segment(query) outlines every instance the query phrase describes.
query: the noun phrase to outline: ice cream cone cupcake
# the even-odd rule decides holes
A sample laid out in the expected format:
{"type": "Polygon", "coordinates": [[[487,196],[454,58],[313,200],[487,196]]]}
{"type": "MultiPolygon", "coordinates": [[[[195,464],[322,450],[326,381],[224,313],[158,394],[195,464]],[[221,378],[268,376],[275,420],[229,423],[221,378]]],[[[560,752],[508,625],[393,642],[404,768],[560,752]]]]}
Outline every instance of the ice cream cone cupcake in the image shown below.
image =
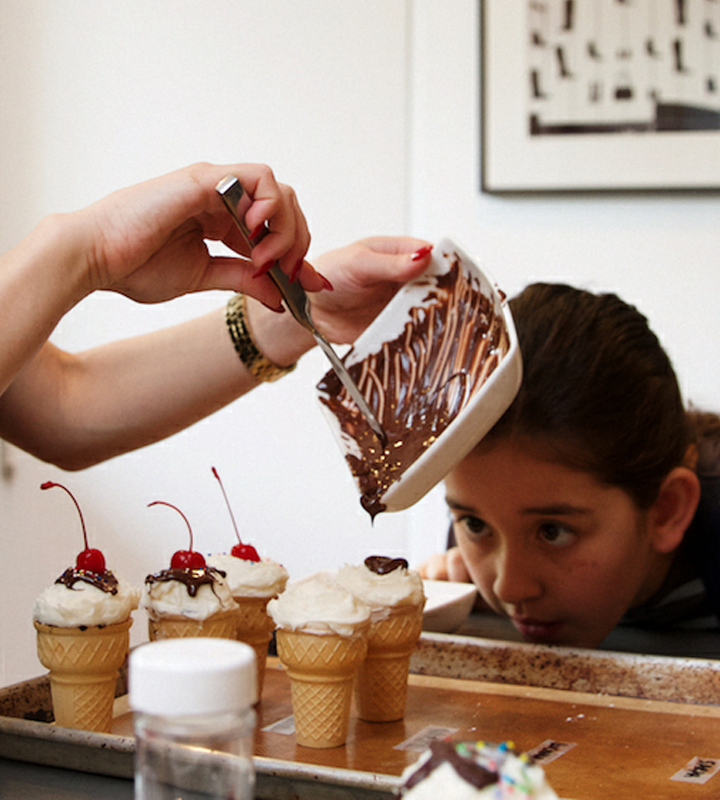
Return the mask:
{"type": "Polygon", "coordinates": [[[204,556],[192,549],[192,531],[186,516],[174,505],[161,501],[155,501],[149,505],[165,505],[175,510],[185,520],[190,536],[190,549],[177,551],[171,557],[170,568],[146,576],[139,606],[147,611],[149,636],[151,640],[188,637],[198,637],[235,638],[237,627],[237,606],[232,597],[224,572],[207,565],[204,556]]]}
{"type": "Polygon", "coordinates": [[[147,576],[139,605],[146,610],[148,617],[149,640],[188,637],[199,637],[236,638],[238,610],[222,573],[213,567],[200,566],[196,568],[171,568],[147,576]]]}
{"type": "Polygon", "coordinates": [[[139,590],[118,578],[106,568],[104,556],[100,550],[88,547],[87,534],[80,507],[71,492],[60,484],[46,482],[40,488],[59,487],[69,494],[76,506],[82,524],[85,548],[76,558],[76,565],[65,570],[61,576],[38,596],[33,609],[33,619],[37,634],[37,648],[39,660],[49,671],[54,718],[57,725],[99,732],[110,732],[117,680],[120,668],[127,658],[129,647],[129,629],[132,623],[131,614],[138,604],[139,590]]]}
{"type": "Polygon", "coordinates": [[[258,697],[261,698],[269,644],[275,625],[267,611],[267,603],[284,590],[288,579],[288,573],[282,565],[270,560],[245,558],[229,554],[216,554],[208,557],[207,562],[225,573],[232,596],[238,606],[236,634],[239,640],[254,648],[256,655],[258,697]]]}
{"type": "Polygon", "coordinates": [[[450,739],[432,741],[428,749],[424,751],[416,761],[404,770],[397,796],[406,800],[425,800],[438,797],[457,798],[483,798],[497,800],[558,800],[558,796],[549,784],[543,768],[528,755],[517,750],[512,741],[494,744],[481,741],[454,741],[450,739]]]}
{"type": "Polygon", "coordinates": [[[128,633],[131,623],[131,618],[123,622],[111,625],[67,628],[42,624],[36,621],[38,658],[49,671],[53,711],[56,725],[98,732],[110,732],[116,688],[119,670],[128,656],[128,633]]]}
{"type": "Polygon", "coordinates": [[[327,748],[341,746],[347,741],[354,683],[358,668],[365,658],[367,647],[366,637],[370,613],[368,608],[327,574],[320,573],[290,585],[280,596],[269,603],[268,610],[278,626],[277,635],[278,654],[286,669],[291,682],[291,692],[297,744],[313,748],[327,748]]]}
{"type": "Polygon", "coordinates": [[[367,657],[359,669],[355,692],[358,717],[366,721],[385,722],[401,720],[405,713],[410,657],[422,630],[422,616],[425,600],[422,583],[418,573],[409,570],[406,560],[372,556],[362,566],[344,566],[338,573],[338,581],[371,608],[371,615],[367,657]]]}
{"type": "Polygon", "coordinates": [[[220,611],[205,619],[194,619],[187,617],[171,615],[152,617],[148,616],[148,623],[149,637],[151,641],[172,638],[207,637],[234,639],[237,625],[237,610],[232,608],[227,611],[220,611]]]}

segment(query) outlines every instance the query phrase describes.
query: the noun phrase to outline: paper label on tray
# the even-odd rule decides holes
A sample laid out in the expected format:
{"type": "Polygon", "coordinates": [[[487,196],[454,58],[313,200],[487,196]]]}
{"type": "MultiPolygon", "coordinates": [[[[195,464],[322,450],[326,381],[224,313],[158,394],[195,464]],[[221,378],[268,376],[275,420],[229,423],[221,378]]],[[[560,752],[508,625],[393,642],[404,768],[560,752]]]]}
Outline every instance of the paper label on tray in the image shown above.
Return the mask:
{"type": "Polygon", "coordinates": [[[720,759],[695,757],[688,762],[685,767],[672,776],[671,780],[690,783],[703,784],[710,780],[720,769],[720,759]]]}
{"type": "Polygon", "coordinates": [[[430,746],[431,742],[439,739],[443,739],[457,733],[458,728],[452,728],[434,725],[430,725],[403,742],[395,746],[394,749],[422,752],[430,746]]]}
{"type": "Polygon", "coordinates": [[[294,715],[290,715],[262,728],[262,732],[271,732],[286,735],[291,735],[295,733],[295,728],[294,715]]]}
{"type": "Polygon", "coordinates": [[[533,749],[528,751],[528,754],[536,763],[545,765],[553,761],[563,755],[576,746],[576,743],[569,743],[550,740],[546,740],[533,749]]]}

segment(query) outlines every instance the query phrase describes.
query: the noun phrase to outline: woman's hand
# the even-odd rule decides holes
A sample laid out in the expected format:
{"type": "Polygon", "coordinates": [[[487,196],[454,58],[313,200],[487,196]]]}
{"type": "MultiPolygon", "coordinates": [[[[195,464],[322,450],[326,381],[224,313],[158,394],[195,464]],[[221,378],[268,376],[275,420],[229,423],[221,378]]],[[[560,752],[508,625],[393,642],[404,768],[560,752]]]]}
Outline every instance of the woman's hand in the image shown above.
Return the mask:
{"type": "MultiPolygon", "coordinates": [[[[252,295],[272,307],[279,307],[281,297],[273,282],[262,273],[264,267],[277,260],[288,274],[297,273],[311,240],[306,223],[293,189],[277,182],[269,167],[260,165],[225,165],[196,164],[166,175],[119,191],[82,210],[69,215],[84,262],[86,280],[85,293],[101,288],[116,291],[140,302],[159,302],[190,292],[211,289],[230,289],[252,295]],[[228,173],[237,176],[252,201],[245,215],[246,224],[252,231],[266,224],[270,231],[250,253],[215,188],[228,173]],[[219,240],[244,257],[210,256],[205,240],[219,240]]],[[[318,291],[328,284],[308,265],[302,265],[301,282],[307,290],[318,291]]]]}
{"type": "MultiPolygon", "coordinates": [[[[336,343],[352,343],[376,317],[401,286],[424,271],[430,262],[432,246],[426,241],[408,237],[372,237],[324,254],[315,260],[316,267],[332,282],[333,290],[310,294],[313,319],[328,339],[336,343]]],[[[304,284],[306,264],[300,274],[304,284]]]]}

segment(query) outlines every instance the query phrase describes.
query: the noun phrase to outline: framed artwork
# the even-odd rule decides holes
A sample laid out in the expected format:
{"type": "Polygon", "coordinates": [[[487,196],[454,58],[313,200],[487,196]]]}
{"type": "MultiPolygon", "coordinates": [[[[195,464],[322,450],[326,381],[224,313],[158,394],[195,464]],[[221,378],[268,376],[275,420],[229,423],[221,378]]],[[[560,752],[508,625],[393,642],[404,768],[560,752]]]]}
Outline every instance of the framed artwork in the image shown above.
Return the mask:
{"type": "Polygon", "coordinates": [[[481,0],[482,188],[488,192],[567,191],[688,190],[720,188],[720,0],[481,0]]]}

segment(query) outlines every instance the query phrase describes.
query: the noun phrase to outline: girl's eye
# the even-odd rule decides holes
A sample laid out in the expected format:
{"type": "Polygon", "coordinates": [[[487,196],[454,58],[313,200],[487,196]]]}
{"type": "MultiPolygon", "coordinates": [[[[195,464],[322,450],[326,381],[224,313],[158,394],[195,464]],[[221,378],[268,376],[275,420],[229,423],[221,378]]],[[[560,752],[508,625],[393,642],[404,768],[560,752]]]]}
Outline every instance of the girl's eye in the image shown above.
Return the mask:
{"type": "Polygon", "coordinates": [[[456,519],[455,525],[459,531],[463,532],[469,537],[475,539],[482,538],[489,535],[490,531],[486,523],[481,519],[475,516],[467,515],[456,519]]]}
{"type": "Polygon", "coordinates": [[[567,547],[575,541],[576,536],[573,531],[561,524],[549,522],[541,525],[539,529],[539,535],[543,541],[555,547],[567,547]]]}

